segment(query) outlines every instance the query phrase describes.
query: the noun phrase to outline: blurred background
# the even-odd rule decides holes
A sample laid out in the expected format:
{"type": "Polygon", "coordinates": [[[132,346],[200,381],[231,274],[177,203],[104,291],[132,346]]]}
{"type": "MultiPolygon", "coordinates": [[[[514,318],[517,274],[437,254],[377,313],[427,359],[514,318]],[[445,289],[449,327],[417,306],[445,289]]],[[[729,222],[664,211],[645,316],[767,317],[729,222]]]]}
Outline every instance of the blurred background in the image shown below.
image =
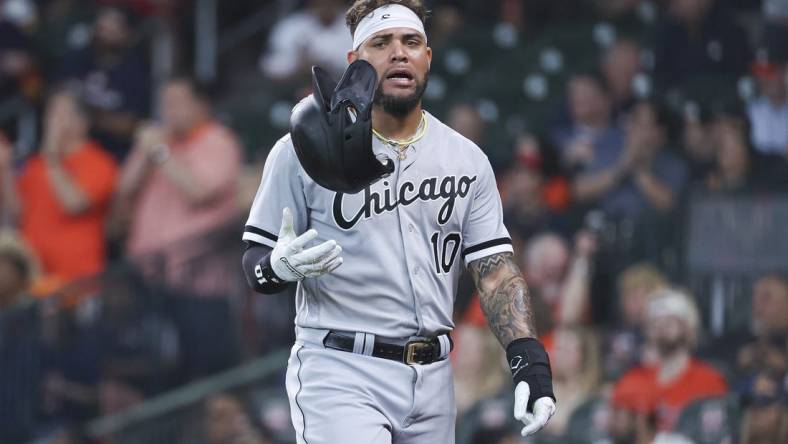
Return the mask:
{"type": "MultiPolygon", "coordinates": [[[[511,379],[502,350],[489,331],[470,282],[466,278],[456,299],[455,362],[458,443],[788,443],[788,76],[788,0],[463,0],[430,2],[429,43],[435,52],[424,107],[484,149],[495,169],[516,254],[531,289],[537,329],[551,356],[559,409],[546,431],[524,442],[511,418],[511,379]]],[[[242,228],[270,146],[286,132],[291,107],[310,90],[309,67],[314,63],[341,74],[351,38],[344,24],[344,0],[0,0],[0,443],[81,443],[253,444],[294,442],[284,384],[285,361],[293,338],[293,294],[261,295],[248,291],[240,269],[242,228]]]]}

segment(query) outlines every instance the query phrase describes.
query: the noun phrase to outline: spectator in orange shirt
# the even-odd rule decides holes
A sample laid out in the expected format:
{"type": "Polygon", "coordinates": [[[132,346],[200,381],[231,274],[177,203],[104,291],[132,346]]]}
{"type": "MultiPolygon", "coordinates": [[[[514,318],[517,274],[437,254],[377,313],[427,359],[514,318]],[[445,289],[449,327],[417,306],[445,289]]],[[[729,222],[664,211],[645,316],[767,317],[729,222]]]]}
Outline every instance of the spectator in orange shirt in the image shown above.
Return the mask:
{"type": "MultiPolygon", "coordinates": [[[[675,290],[665,289],[657,292],[650,301],[647,310],[647,336],[656,353],[654,365],[635,368],[626,373],[615,385],[612,399],[619,425],[627,423],[619,417],[628,414],[632,417],[651,417],[657,431],[668,431],[672,429],[682,409],[692,401],[704,397],[726,395],[727,385],[722,375],[710,366],[692,356],[692,350],[697,341],[699,318],[696,306],[688,296],[675,290]]],[[[635,424],[643,421],[631,421],[631,430],[614,430],[614,434],[623,435],[634,432],[635,424]]]]}
{"type": "Polygon", "coordinates": [[[214,293],[214,282],[208,283],[210,272],[195,276],[182,275],[182,266],[195,256],[211,254],[211,245],[206,244],[206,235],[231,223],[241,213],[238,201],[238,179],[241,167],[241,153],[232,132],[213,119],[207,91],[189,78],[175,78],[165,85],[161,94],[162,120],[160,124],[143,124],[137,133],[135,144],[122,172],[113,217],[113,231],[118,232],[128,226],[126,243],[127,253],[135,257],[157,255],[166,263],[164,272],[168,283],[172,285],[189,284],[189,288],[200,293],[214,293]]]}
{"type": "Polygon", "coordinates": [[[99,145],[88,139],[89,122],[85,110],[76,96],[67,90],[61,90],[51,95],[47,103],[43,140],[40,153],[30,158],[22,168],[13,187],[10,180],[13,175],[9,145],[0,143],[0,176],[4,176],[3,185],[2,212],[18,223],[23,236],[37,255],[44,273],[57,280],[63,282],[101,272],[105,264],[105,248],[104,225],[108,201],[114,190],[118,168],[113,159],[99,145]]]}

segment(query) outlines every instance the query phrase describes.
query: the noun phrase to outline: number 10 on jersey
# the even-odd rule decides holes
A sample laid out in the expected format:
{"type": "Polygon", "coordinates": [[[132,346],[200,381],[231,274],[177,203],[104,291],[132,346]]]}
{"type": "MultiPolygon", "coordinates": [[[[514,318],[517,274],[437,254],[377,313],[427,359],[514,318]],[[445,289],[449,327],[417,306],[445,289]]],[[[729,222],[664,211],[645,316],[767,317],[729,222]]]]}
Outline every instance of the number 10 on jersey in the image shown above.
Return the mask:
{"type": "Polygon", "coordinates": [[[434,232],[430,238],[432,246],[435,269],[437,274],[448,274],[452,268],[461,244],[461,235],[457,232],[451,232],[441,239],[441,232],[434,232]]]}

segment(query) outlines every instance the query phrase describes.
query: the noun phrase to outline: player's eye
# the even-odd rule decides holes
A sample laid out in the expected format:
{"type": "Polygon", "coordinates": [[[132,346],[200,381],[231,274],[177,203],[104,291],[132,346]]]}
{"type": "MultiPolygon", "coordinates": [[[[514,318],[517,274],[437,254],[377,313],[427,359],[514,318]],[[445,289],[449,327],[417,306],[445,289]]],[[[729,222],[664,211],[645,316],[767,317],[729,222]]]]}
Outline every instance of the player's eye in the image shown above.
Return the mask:
{"type": "Polygon", "coordinates": [[[374,42],[372,46],[379,49],[384,47],[385,46],[385,42],[381,40],[374,42]]]}

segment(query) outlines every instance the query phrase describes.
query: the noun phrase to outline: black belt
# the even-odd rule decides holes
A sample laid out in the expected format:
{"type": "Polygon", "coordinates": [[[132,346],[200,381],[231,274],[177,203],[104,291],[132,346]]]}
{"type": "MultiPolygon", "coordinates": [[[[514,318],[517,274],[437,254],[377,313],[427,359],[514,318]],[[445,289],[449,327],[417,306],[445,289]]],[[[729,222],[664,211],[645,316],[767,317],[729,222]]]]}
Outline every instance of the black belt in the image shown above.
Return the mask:
{"type": "MultiPolygon", "coordinates": [[[[440,340],[436,337],[415,337],[403,339],[380,338],[376,337],[374,343],[371,356],[401,362],[409,365],[416,364],[428,364],[443,360],[446,356],[442,357],[440,340]]],[[[356,337],[355,333],[335,331],[330,331],[323,341],[323,345],[327,348],[349,352],[353,352],[356,337]]],[[[449,336],[450,350],[453,344],[449,336]]]]}

